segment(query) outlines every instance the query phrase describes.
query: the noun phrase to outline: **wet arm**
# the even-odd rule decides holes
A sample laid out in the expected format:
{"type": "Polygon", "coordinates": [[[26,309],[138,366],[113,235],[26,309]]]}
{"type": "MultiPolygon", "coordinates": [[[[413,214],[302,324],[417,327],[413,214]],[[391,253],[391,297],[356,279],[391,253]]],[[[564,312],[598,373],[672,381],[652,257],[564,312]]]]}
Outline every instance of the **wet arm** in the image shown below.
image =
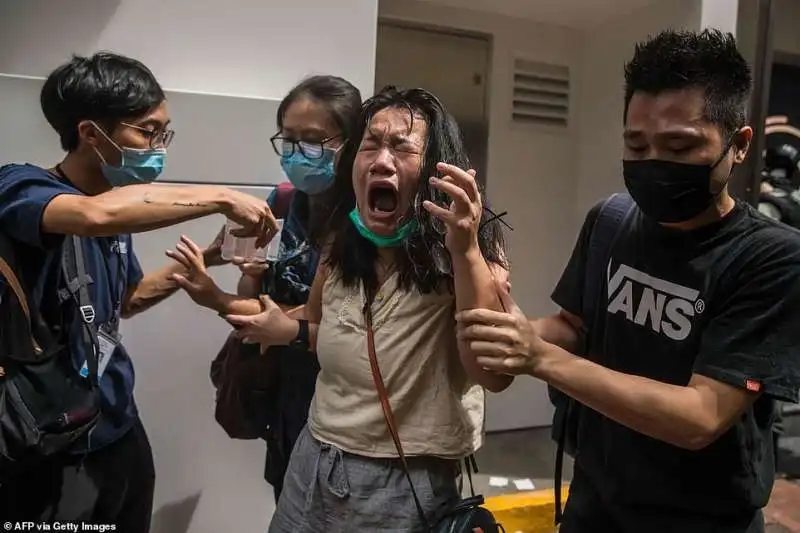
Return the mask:
{"type": "Polygon", "coordinates": [[[215,186],[169,186],[153,184],[144,184],[117,188],[96,196],[87,196],[72,194],[61,194],[52,199],[45,208],[42,218],[42,231],[47,233],[96,237],[150,231],[209,215],[226,211],[231,204],[227,188],[215,186]]]}

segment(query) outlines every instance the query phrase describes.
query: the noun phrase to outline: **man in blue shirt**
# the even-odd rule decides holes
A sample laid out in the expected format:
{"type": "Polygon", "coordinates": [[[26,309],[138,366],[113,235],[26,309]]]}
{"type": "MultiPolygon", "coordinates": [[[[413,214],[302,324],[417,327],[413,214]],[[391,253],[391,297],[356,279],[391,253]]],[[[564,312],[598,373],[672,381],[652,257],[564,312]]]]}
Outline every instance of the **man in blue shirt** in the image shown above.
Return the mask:
{"type": "MultiPolygon", "coordinates": [[[[67,451],[25,468],[21,475],[0,485],[0,515],[6,520],[83,520],[116,525],[117,532],[146,533],[149,529],[155,475],[151,450],[133,398],[134,369],[118,333],[119,320],[140,313],[177,291],[174,277],[183,273],[179,264],[144,275],[134,253],[130,234],[157,229],[219,212],[243,225],[240,236],[257,236],[264,245],[278,227],[265,201],[219,186],[170,187],[152,184],[163,169],[167,148],[173,137],[163,91],[152,73],[138,61],[110,53],[100,53],[88,58],[76,57],[53,72],[42,87],[41,104],[45,117],[59,135],[66,157],[51,170],[31,165],[8,165],[0,168],[0,227],[15,243],[24,284],[49,325],[63,325],[76,371],[84,373],[86,357],[76,313],[69,311],[59,295],[65,284],[60,268],[64,235],[82,236],[87,271],[92,280],[88,288],[95,311],[95,324],[105,337],[113,339],[107,365],[100,368],[101,418],[89,436],[67,451]]],[[[205,250],[207,262],[220,264],[218,245],[205,250]]],[[[0,279],[0,292],[7,289],[0,279]]]]}

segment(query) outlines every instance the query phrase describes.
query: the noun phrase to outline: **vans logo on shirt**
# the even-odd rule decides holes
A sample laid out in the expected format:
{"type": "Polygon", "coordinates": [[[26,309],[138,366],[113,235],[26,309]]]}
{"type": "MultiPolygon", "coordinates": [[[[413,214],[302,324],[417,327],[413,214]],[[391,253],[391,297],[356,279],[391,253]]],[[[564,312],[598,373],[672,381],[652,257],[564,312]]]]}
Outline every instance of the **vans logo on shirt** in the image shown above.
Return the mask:
{"type": "Polygon", "coordinates": [[[611,262],[609,262],[607,273],[608,297],[608,312],[612,314],[621,313],[630,321],[640,326],[648,325],[656,332],[676,341],[682,341],[690,335],[692,328],[692,318],[705,311],[705,302],[699,298],[699,291],[651,276],[624,264],[620,265],[612,277],[611,272],[611,262]]]}

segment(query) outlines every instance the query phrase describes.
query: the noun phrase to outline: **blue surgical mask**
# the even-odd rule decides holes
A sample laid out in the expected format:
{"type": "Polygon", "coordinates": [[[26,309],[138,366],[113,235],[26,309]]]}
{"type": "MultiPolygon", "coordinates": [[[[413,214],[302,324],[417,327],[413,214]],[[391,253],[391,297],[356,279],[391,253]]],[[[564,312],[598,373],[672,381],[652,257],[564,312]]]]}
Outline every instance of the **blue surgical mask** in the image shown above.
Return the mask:
{"type": "Polygon", "coordinates": [[[137,149],[118,146],[100,127],[95,124],[97,128],[113,146],[119,150],[121,155],[121,161],[119,166],[113,166],[107,163],[105,159],[95,146],[95,150],[101,161],[101,170],[104,176],[112,187],[122,187],[135,184],[151,183],[155,181],[163,171],[166,159],[166,148],[137,149]]]}
{"type": "Polygon", "coordinates": [[[295,188],[310,195],[318,194],[329,188],[334,180],[334,161],[337,150],[324,147],[322,157],[315,159],[309,159],[297,149],[291,156],[281,156],[281,167],[295,188]]]}
{"type": "Polygon", "coordinates": [[[367,227],[363,221],[357,207],[355,207],[349,214],[349,218],[354,225],[361,236],[371,242],[379,248],[394,247],[398,246],[417,228],[417,224],[415,220],[408,221],[397,228],[393,234],[388,236],[381,236],[376,234],[367,227]]]}

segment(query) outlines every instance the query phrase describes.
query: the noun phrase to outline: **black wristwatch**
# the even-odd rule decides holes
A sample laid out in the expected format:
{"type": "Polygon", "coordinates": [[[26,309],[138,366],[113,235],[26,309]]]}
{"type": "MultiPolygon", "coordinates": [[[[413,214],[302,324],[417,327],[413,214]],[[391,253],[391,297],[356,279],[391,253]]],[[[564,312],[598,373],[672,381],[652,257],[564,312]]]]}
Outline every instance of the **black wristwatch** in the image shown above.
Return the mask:
{"type": "Polygon", "coordinates": [[[300,319],[298,322],[298,331],[297,335],[294,340],[290,344],[290,346],[300,348],[308,349],[309,345],[309,324],[307,320],[300,319]]]}

